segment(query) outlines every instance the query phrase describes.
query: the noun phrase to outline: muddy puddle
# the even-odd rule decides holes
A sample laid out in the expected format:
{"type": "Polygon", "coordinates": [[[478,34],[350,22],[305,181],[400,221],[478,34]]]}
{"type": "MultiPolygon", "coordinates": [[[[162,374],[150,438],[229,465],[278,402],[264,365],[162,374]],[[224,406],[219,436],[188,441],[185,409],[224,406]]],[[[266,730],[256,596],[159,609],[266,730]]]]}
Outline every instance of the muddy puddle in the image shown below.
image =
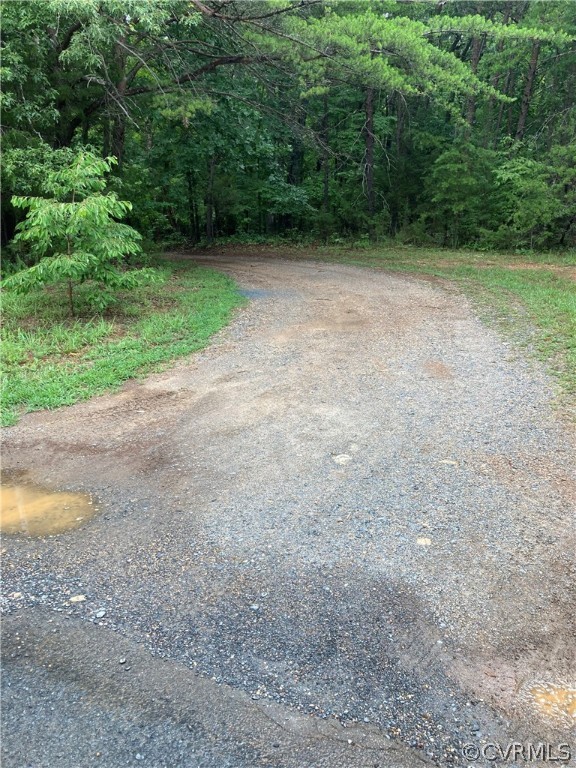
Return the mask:
{"type": "Polygon", "coordinates": [[[58,534],[80,527],[97,512],[96,502],[90,494],[82,493],[56,491],[34,484],[18,482],[12,479],[3,477],[0,492],[0,530],[2,534],[17,534],[33,536],[42,536],[58,534]]]}

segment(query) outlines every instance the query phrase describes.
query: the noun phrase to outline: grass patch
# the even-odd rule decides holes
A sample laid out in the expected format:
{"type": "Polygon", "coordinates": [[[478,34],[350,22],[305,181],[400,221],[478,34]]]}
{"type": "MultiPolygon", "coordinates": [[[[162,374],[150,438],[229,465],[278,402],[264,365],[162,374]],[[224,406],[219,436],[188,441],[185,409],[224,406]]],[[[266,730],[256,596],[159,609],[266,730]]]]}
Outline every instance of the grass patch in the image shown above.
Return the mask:
{"type": "Polygon", "coordinates": [[[68,319],[65,289],[38,290],[26,296],[4,293],[2,410],[2,426],[15,424],[22,413],[72,404],[118,387],[126,380],[160,370],[169,362],[205,347],[211,336],[230,321],[232,310],[244,302],[232,279],[213,270],[185,262],[164,262],[160,268],[162,281],[119,295],[115,308],[103,317],[86,317],[87,304],[83,302],[81,286],[76,297],[80,319],[68,319]]]}

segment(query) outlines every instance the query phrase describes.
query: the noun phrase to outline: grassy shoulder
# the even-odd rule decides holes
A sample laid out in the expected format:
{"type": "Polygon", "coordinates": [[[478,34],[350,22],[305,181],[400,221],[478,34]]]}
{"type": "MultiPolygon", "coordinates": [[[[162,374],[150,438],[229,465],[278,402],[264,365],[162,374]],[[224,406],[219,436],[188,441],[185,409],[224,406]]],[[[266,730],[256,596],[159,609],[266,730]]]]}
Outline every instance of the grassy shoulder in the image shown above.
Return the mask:
{"type": "Polygon", "coordinates": [[[82,301],[82,287],[77,292],[79,318],[69,319],[65,289],[38,290],[23,297],[6,292],[3,298],[4,323],[2,333],[3,362],[2,387],[2,426],[13,425],[24,412],[69,405],[119,387],[125,380],[160,370],[169,362],[205,347],[211,336],[228,323],[235,308],[244,302],[232,279],[211,269],[182,261],[177,264],[166,262],[160,267],[160,281],[119,295],[117,303],[104,317],[89,317],[82,301]]]}

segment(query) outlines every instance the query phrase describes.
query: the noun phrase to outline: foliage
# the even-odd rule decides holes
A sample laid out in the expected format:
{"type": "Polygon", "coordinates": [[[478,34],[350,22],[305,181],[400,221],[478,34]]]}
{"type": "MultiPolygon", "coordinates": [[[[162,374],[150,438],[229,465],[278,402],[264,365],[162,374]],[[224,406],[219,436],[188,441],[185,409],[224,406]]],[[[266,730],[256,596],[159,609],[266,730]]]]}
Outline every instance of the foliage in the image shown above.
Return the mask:
{"type": "Polygon", "coordinates": [[[426,207],[424,218],[440,236],[440,245],[455,247],[464,242],[470,242],[479,227],[486,226],[498,215],[499,201],[493,192],[495,186],[494,175],[494,153],[467,143],[457,143],[441,154],[434,162],[427,183],[431,205],[426,207]]]}
{"type": "Polygon", "coordinates": [[[37,287],[67,281],[70,311],[74,316],[73,284],[93,281],[95,285],[90,295],[90,305],[100,312],[113,301],[113,290],[134,287],[144,279],[154,279],[152,270],[122,270],[122,261],[126,256],[138,254],[140,235],[132,228],[115,220],[125,216],[133,208],[129,202],[119,200],[115,192],[104,192],[106,184],[104,176],[115,162],[114,158],[102,159],[85,149],[77,153],[61,150],[71,162],[49,172],[41,185],[48,197],[13,196],[12,203],[15,207],[27,210],[27,217],[19,226],[14,242],[24,246],[35,261],[34,265],[13,274],[3,282],[6,290],[25,294],[37,287]]]}
{"type": "MultiPolygon", "coordinates": [[[[12,240],[23,211],[10,204],[11,196],[40,197],[42,181],[59,161],[46,150],[93,145],[100,155],[118,159],[114,170],[134,208],[124,212],[149,240],[202,240],[248,233],[272,236],[295,232],[322,237],[385,238],[404,235],[414,240],[481,247],[563,247],[576,241],[574,157],[576,6],[559,0],[515,2],[508,0],[453,0],[449,3],[405,2],[394,0],[265,0],[126,0],[32,0],[3,6],[3,140],[6,156],[2,205],[4,244],[12,240]]],[[[26,254],[8,249],[7,259],[26,258],[26,254]]]]}
{"type": "Polygon", "coordinates": [[[504,222],[495,234],[494,240],[511,243],[515,248],[527,245],[531,248],[540,248],[548,246],[553,243],[555,233],[576,217],[576,150],[567,148],[568,152],[560,154],[557,149],[552,157],[557,157],[559,162],[555,165],[524,157],[513,157],[504,161],[495,171],[496,182],[501,192],[502,208],[504,222]]]}

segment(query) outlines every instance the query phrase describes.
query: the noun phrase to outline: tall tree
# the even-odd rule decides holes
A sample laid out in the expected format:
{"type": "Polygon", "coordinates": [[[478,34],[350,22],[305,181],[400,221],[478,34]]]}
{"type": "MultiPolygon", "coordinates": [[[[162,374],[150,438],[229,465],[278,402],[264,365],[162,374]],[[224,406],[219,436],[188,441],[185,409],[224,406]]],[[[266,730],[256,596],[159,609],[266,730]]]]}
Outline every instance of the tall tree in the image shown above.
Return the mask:
{"type": "MultiPolygon", "coordinates": [[[[21,212],[10,204],[11,193],[37,194],[40,163],[51,164],[44,142],[54,149],[88,143],[117,158],[116,172],[127,196],[135,201],[130,220],[154,237],[210,238],[237,233],[278,234],[296,227],[327,240],[331,234],[378,237],[387,233],[422,241],[487,242],[513,229],[515,242],[570,243],[573,231],[572,207],[575,70],[573,64],[576,17],[573,4],[552,1],[462,0],[438,4],[389,0],[265,0],[73,0],[33,0],[3,5],[3,144],[9,173],[3,178],[2,236],[10,241],[21,212]],[[538,162],[538,178],[547,179],[561,215],[538,219],[537,227],[520,232],[527,222],[514,213],[531,162],[538,162]],[[443,230],[434,196],[441,193],[444,209],[459,205],[458,186],[508,201],[501,211],[466,205],[452,221],[450,236],[443,230]],[[24,164],[19,150],[35,146],[44,159],[24,164]],[[496,172],[502,166],[510,168],[506,179],[496,172]],[[431,178],[442,187],[433,192],[431,178]]],[[[530,187],[530,200],[543,194],[544,183],[530,187]]]]}

